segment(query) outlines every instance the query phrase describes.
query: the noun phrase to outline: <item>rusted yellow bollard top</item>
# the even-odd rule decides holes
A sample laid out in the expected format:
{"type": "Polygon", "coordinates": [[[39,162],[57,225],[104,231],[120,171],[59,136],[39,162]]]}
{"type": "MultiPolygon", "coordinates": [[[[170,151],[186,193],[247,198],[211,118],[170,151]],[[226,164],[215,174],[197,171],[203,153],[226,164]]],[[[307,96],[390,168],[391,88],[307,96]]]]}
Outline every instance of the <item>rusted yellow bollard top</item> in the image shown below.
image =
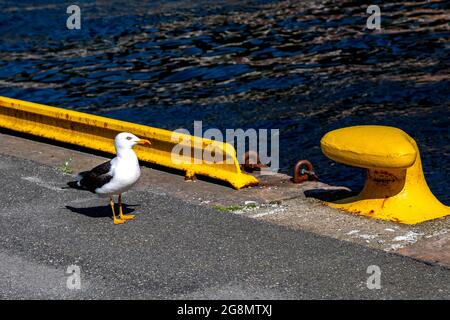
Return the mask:
{"type": "Polygon", "coordinates": [[[450,207],[443,205],[431,192],[424,178],[419,150],[415,141],[405,132],[397,128],[385,126],[357,126],[339,129],[329,132],[321,139],[321,147],[324,154],[333,160],[347,165],[366,168],[368,172],[364,188],[359,195],[332,203],[326,203],[332,207],[378,219],[388,220],[408,224],[414,224],[450,215],[450,207]]]}

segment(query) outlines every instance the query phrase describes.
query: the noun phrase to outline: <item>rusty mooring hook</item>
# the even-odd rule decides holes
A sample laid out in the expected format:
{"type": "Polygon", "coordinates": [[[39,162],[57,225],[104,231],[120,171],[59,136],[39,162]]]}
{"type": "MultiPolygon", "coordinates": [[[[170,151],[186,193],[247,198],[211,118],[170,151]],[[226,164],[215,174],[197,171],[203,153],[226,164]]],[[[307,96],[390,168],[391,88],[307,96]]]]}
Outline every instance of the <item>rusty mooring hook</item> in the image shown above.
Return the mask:
{"type": "Polygon", "coordinates": [[[313,165],[307,160],[301,160],[296,163],[296,164],[294,168],[294,173],[292,181],[295,183],[301,183],[310,180],[314,180],[314,181],[318,180],[318,176],[315,174],[313,165]]]}
{"type": "Polygon", "coordinates": [[[260,158],[257,152],[252,150],[250,150],[244,154],[244,162],[243,167],[245,171],[251,172],[256,171],[260,171],[262,167],[263,168],[267,167],[267,165],[262,164],[260,160],[260,158]],[[252,161],[252,163],[250,163],[250,158],[252,161]]]}

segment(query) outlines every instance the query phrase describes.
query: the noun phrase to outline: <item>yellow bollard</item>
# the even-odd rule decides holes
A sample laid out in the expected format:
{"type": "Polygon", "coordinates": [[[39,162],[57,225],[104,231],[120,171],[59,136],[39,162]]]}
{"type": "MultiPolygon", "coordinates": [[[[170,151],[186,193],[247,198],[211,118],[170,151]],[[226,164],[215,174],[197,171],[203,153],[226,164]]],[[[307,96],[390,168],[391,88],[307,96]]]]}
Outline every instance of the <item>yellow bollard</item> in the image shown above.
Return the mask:
{"type": "Polygon", "coordinates": [[[329,132],[321,139],[321,146],[323,153],[334,161],[353,166],[364,168],[368,169],[367,178],[364,188],[357,196],[326,204],[335,208],[377,219],[387,220],[407,224],[414,224],[450,215],[450,207],[444,205],[433,195],[427,184],[423,173],[419,150],[415,141],[406,133],[398,128],[383,126],[371,126],[367,125],[343,128],[329,132]]]}

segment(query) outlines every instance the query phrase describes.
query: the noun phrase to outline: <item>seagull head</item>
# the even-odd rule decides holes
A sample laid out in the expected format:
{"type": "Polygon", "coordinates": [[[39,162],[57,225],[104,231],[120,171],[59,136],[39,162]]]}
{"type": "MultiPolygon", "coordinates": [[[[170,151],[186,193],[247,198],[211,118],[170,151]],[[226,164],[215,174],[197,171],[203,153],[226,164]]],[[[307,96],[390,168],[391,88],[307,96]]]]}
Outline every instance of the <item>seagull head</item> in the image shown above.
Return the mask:
{"type": "Polygon", "coordinates": [[[144,145],[151,145],[150,141],[149,141],[145,139],[141,139],[136,136],[133,134],[127,132],[123,132],[118,134],[115,138],[115,142],[114,143],[116,150],[131,149],[137,144],[144,145]]]}

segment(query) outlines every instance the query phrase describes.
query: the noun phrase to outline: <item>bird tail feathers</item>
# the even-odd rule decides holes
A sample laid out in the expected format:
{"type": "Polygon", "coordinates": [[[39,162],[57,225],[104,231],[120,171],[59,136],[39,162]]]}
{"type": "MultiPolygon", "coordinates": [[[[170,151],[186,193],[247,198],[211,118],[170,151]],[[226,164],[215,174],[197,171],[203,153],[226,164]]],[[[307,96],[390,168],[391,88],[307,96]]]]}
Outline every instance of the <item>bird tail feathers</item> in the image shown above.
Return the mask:
{"type": "Polygon", "coordinates": [[[79,189],[83,189],[83,187],[81,186],[79,181],[69,181],[71,182],[67,182],[67,184],[70,188],[79,189]]]}
{"type": "Polygon", "coordinates": [[[67,183],[68,186],[72,188],[79,189],[83,189],[85,188],[81,185],[81,181],[88,172],[86,170],[85,172],[81,172],[76,175],[75,177],[75,181],[71,181],[67,183]]]}

